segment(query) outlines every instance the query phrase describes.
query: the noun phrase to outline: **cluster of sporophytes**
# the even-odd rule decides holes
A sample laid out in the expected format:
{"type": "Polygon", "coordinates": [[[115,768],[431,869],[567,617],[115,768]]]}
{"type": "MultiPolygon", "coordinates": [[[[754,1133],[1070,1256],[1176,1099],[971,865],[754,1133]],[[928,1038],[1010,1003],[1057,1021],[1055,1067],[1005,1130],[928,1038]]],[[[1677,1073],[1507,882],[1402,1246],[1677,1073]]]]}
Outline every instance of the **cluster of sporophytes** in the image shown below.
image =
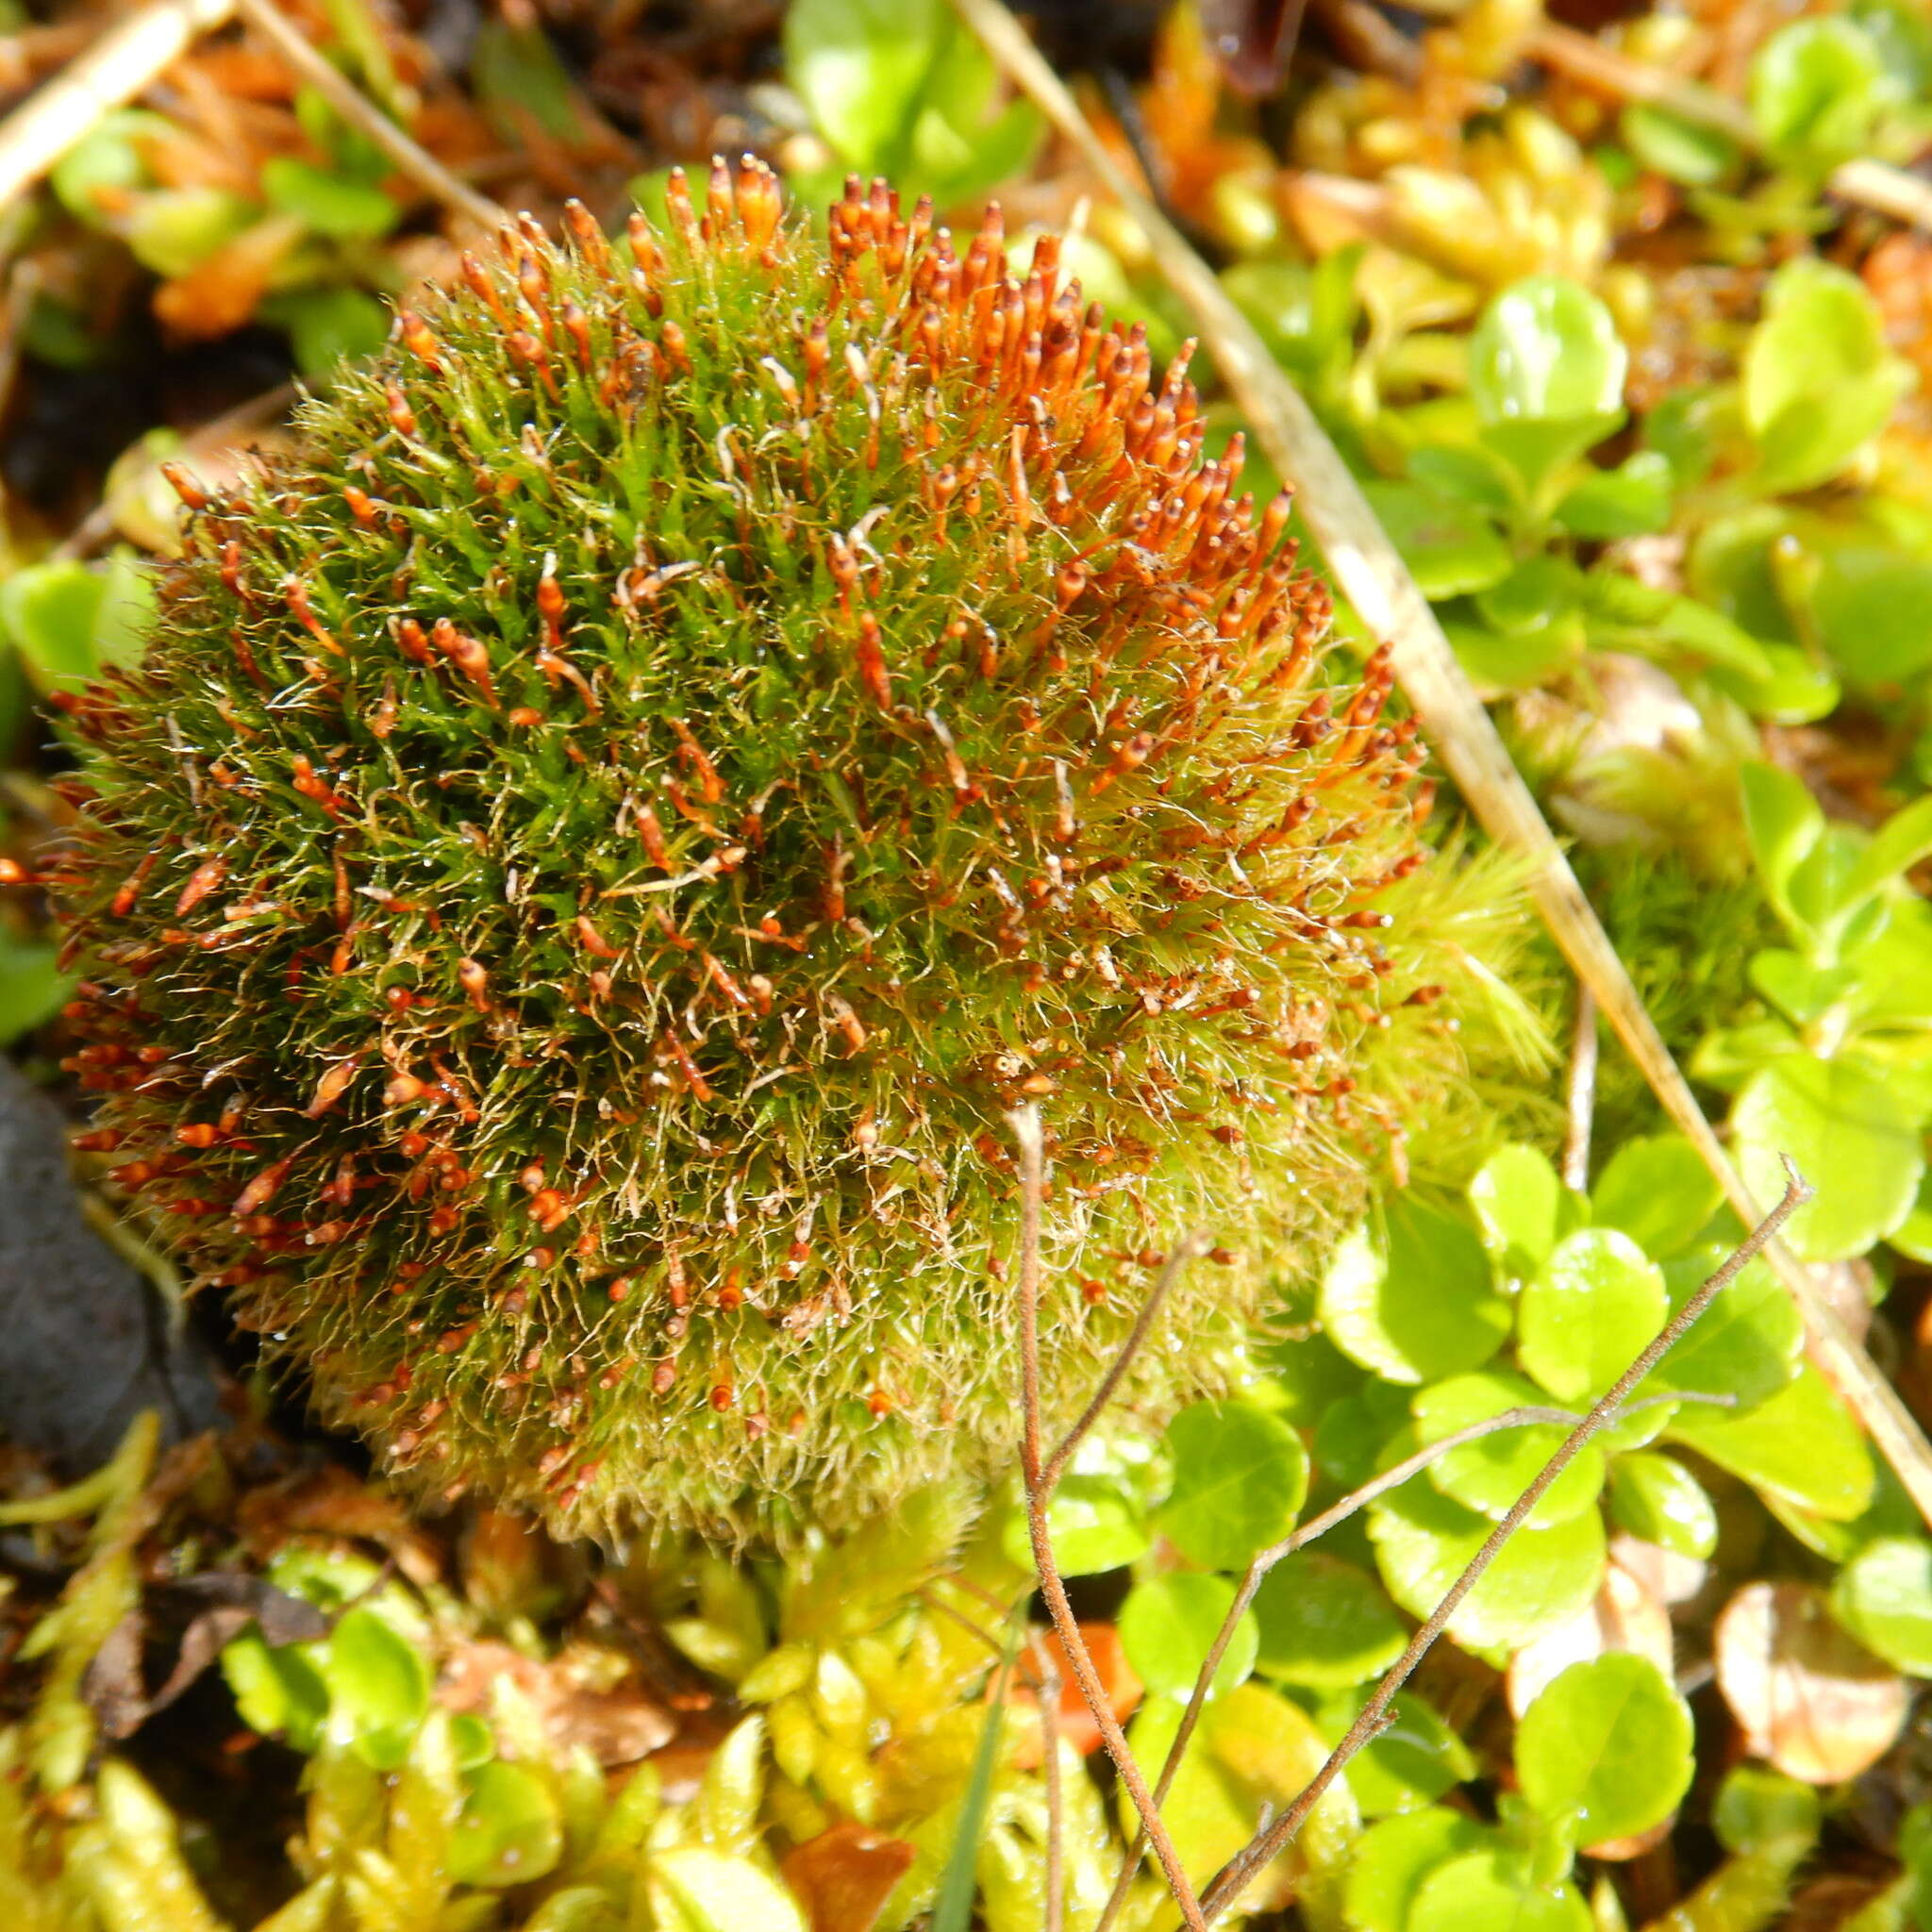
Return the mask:
{"type": "Polygon", "coordinates": [[[273,1349],[308,1368],[323,1412],[375,1437],[428,1489],[485,1488],[575,1528],[641,1518],[741,1535],[852,1519],[948,1470],[996,1464],[1018,1436],[1011,1108],[1037,1101],[1048,1133],[1044,1380],[1050,1420],[1079,1407],[1174,1238],[1199,1226],[1220,1243],[1179,1289],[1131,1397],[1157,1412],[1218,1376],[1272,1270],[1292,1265],[1460,1068],[1450,1015],[1490,920],[1427,866],[1413,724],[1386,718],[1383,659],[1346,678],[1325,647],[1330,598],[1284,540],[1289,506],[1241,497],[1239,447],[1208,461],[1194,391],[1060,279],[1051,238],[1014,274],[995,214],[963,251],[880,186],[848,189],[822,242],[783,216],[775,179],[753,164],[614,245],[579,208],[561,248],[526,217],[304,416],[298,447],[233,496],[178,485],[197,515],[145,660],[75,702],[91,819],[64,882],[89,977],[71,1011],[113,1178],[273,1349]]]}

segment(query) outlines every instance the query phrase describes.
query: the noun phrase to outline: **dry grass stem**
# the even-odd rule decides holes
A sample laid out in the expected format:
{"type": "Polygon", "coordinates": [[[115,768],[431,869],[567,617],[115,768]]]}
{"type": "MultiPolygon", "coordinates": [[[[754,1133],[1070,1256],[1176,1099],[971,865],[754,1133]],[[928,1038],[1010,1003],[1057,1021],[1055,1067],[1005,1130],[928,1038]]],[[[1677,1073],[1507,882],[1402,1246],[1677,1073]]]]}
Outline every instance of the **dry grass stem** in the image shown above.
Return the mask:
{"type": "Polygon", "coordinates": [[[14,110],[0,127],[0,207],[8,206],[38,181],[107,115],[144,91],[203,34],[225,23],[235,9],[235,0],[155,0],[122,20],[14,110]]]}
{"type": "MultiPolygon", "coordinates": [[[[1191,309],[1203,339],[1261,447],[1299,492],[1298,507],[1340,589],[1373,637],[1389,641],[1399,681],[1433,748],[1491,839],[1529,861],[1531,891],[1550,931],[1676,1125],[1696,1147],[1741,1220],[1751,1225],[1761,1213],[1688,1085],[1436,618],[1333,443],[1207,264],[1124,172],[1002,0],[952,0],[1007,74],[1043,108],[1143,232],[1167,281],[1191,309]]],[[[1774,1243],[1766,1256],[1804,1313],[1813,1357],[1854,1410],[1928,1524],[1932,1524],[1932,1447],[1896,1393],[1836,1315],[1804,1266],[1774,1243]]]]}
{"type": "Polygon", "coordinates": [[[1566,1090],[1566,1135],[1559,1166],[1564,1185],[1580,1193],[1588,1190],[1599,1053],[1597,1004],[1588,985],[1578,984],[1569,1074],[1566,1090]]]}
{"type": "Polygon", "coordinates": [[[307,84],[312,86],[341,116],[380,148],[396,168],[459,216],[486,229],[494,229],[507,219],[507,210],[459,179],[375,106],[301,34],[272,0],[233,0],[233,5],[251,28],[265,38],[307,84]]]}

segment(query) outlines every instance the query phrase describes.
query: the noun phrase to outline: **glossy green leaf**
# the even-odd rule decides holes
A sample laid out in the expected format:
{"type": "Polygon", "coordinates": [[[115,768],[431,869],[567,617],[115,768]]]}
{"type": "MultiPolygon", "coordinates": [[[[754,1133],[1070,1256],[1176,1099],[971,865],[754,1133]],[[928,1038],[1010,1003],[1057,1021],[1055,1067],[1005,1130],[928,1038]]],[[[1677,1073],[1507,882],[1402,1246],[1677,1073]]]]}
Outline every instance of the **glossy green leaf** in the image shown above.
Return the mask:
{"type": "MultiPolygon", "coordinates": [[[[1139,1504],[1116,1479],[1108,1476],[1074,1474],[1062,1480],[1048,1509],[1048,1526],[1057,1566],[1064,1575],[1084,1575],[1120,1568],[1135,1561],[1150,1548],[1152,1540],[1139,1504]]],[[[1011,1561],[1029,1570],[1034,1562],[1025,1515],[1016,1507],[1003,1524],[1003,1547],[1011,1561]]]]}
{"type": "Polygon", "coordinates": [[[1410,477],[1441,498],[1465,503],[1508,526],[1524,510],[1512,471],[1484,448],[1446,444],[1425,444],[1409,452],[1407,466],[1410,477]]]}
{"type": "Polygon", "coordinates": [[[57,560],[22,569],[0,584],[0,631],[17,648],[36,686],[42,691],[76,691],[108,665],[125,664],[137,657],[154,608],[154,592],[147,574],[128,558],[115,558],[104,569],[71,560],[57,560]]]}
{"type": "Polygon", "coordinates": [[[1731,1124],[1739,1167],[1757,1199],[1770,1205],[1781,1196],[1788,1181],[1782,1157],[1788,1157],[1816,1191],[1815,1198],[1797,1210],[1786,1224],[1782,1236],[1794,1255],[1809,1262],[1857,1257],[1903,1224],[1912,1208],[1924,1168],[1920,1124],[1880,1074],[1847,1055],[1829,1060],[1793,1055],[1774,1061],[1748,1080],[1733,1107],[1731,1124]]]}
{"type": "Polygon", "coordinates": [[[1513,555],[1500,531],[1483,511],[1415,482],[1376,479],[1364,483],[1364,491],[1380,523],[1400,552],[1424,596],[1434,602],[1481,590],[1501,581],[1513,567],[1513,555]]]}
{"type": "Polygon", "coordinates": [[[1698,1560],[1709,1557],[1717,1544],[1718,1524],[1715,1508],[1697,1478],[1676,1458],[1658,1452],[1640,1452],[1618,1457],[1610,1463],[1611,1510],[1616,1525],[1640,1540],[1698,1560]]]}
{"type": "Polygon", "coordinates": [[[1832,1586],[1832,1609],[1839,1622],[1872,1651],[1899,1669],[1917,1676],[1932,1677],[1932,1543],[1917,1536],[1880,1539],[1866,1545],[1839,1574],[1832,1586]]]}
{"type": "MultiPolygon", "coordinates": [[[[1645,1385],[1732,1398],[1735,1413],[1749,1409],[1789,1385],[1798,1368],[1803,1347],[1803,1323],[1794,1302],[1765,1263],[1757,1260],[1718,1292],[1710,1307],[1669,1352],[1645,1385]]],[[[1664,1270],[1674,1313],[1727,1258],[1728,1249],[1713,1242],[1668,1264],[1664,1270]]]]}
{"type": "Polygon", "coordinates": [[[1622,1142],[1607,1162],[1591,1192],[1592,1217],[1597,1225],[1620,1229],[1653,1259],[1664,1259],[1690,1245],[1722,1203],[1721,1188],[1699,1155],[1680,1134],[1634,1137],[1622,1142]]]}
{"type": "Polygon", "coordinates": [[[341,362],[373,355],[382,348],[390,328],[389,311],[375,297],[356,289],[338,285],[279,293],[261,303],[258,312],[264,322],[288,330],[298,371],[310,381],[325,380],[335,375],[341,362]]]}
{"type": "Polygon", "coordinates": [[[1579,633],[1583,575],[1567,558],[1546,552],[1523,560],[1505,578],[1476,593],[1474,602],[1483,621],[1497,631],[1517,638],[1538,638],[1569,630],[1579,633]]]}
{"type": "Polygon", "coordinates": [[[221,1668],[243,1721],[263,1736],[279,1737],[296,1751],[312,1754],[321,1743],[329,1707],[329,1688],[312,1655],[317,1646],[306,1644],[270,1646],[258,1628],[251,1626],[229,1641],[220,1654],[221,1668]]]}
{"type": "Polygon", "coordinates": [[[1669,1434],[1764,1492],[1832,1521],[1849,1521],[1864,1510],[1873,1493],[1874,1474],[1869,1449],[1853,1418],[1815,1367],[1807,1361],[1788,1387],[1741,1416],[1709,1407],[1686,1405],[1673,1420],[1669,1434]]]}
{"type": "MultiPolygon", "coordinates": [[[[1364,1816],[1382,1817],[1424,1807],[1477,1774],[1476,1756],[1428,1702],[1407,1690],[1394,1699],[1388,1725],[1349,1762],[1348,1778],[1364,1816]]],[[[1373,1693],[1373,1687],[1366,1684],[1326,1697],[1318,1709],[1318,1722],[1331,1749],[1341,1742],[1373,1693]]]]}
{"type": "Polygon", "coordinates": [[[1822,171],[1857,154],[1868,142],[1876,119],[1890,95],[1879,49],[1866,33],[1847,20],[1826,17],[1797,20],[1780,28],[1760,46],[1753,61],[1748,83],[1749,103],[1762,141],[1777,158],[1822,171]]]}
{"type": "MultiPolygon", "coordinates": [[[[1563,1441],[1570,1430],[1557,1424],[1532,1424],[1502,1430],[1458,1446],[1429,1466],[1427,1479],[1444,1495],[1495,1521],[1507,1513],[1563,1441]]],[[[1444,1379],[1419,1391],[1411,1406],[1420,1442],[1425,1445],[1515,1408],[1551,1406],[1542,1391],[1519,1375],[1488,1369],[1444,1379]]],[[[1603,1448],[1588,1443],[1541,1499],[1529,1521],[1540,1527],[1558,1523],[1595,1506],[1606,1473],[1603,1448]]]]}
{"type": "Polygon", "coordinates": [[[538,1772],[522,1764],[493,1760],[475,1767],[466,1777],[467,1793],[450,1843],[450,1875],[461,1883],[500,1889],[542,1878],[557,1866],[563,1848],[562,1816],[549,1784],[538,1772]]]}
{"type": "Polygon", "coordinates": [[[273,208],[297,218],[317,234],[337,241],[375,241],[388,234],[401,217],[400,205],[384,192],[288,156],[276,156],[263,162],[260,173],[262,192],[273,208]]]}
{"type": "Polygon", "coordinates": [[[1822,556],[1818,579],[1808,603],[1820,644],[1853,681],[1866,688],[1890,686],[1917,676],[1932,665],[1932,625],[1924,621],[1924,612],[1932,607],[1932,561],[1879,546],[1848,544],[1830,547],[1822,556]]]}
{"type": "MultiPolygon", "coordinates": [[[[1449,1621],[1449,1635],[1474,1654],[1492,1659],[1506,1656],[1545,1628],[1578,1612],[1591,1601],[1601,1581],[1606,1555],[1601,1514],[1587,1511],[1548,1528],[1525,1527],[1511,1538],[1449,1621]]],[[[1369,1528],[1384,1580],[1397,1604],[1420,1619],[1432,1613],[1495,1526],[1490,1518],[1463,1507],[1421,1480],[1413,1480],[1371,1507],[1369,1528]]]]}
{"type": "Polygon", "coordinates": [[[65,1000],[74,981],[58,968],[58,948],[50,944],[19,941],[0,927],[0,1047],[6,1046],[51,1018],[65,1000]]]}
{"type": "Polygon", "coordinates": [[[1173,1488],[1156,1526],[1179,1551],[1207,1569],[1241,1570],[1257,1551],[1280,1540],[1292,1528],[1307,1489],[1308,1458],[1300,1440],[1286,1424],[1250,1403],[1227,1401],[1197,1403],[1181,1411],[1169,1425],[1164,1441],[1173,1462],[1173,1488]]]}
{"type": "Polygon", "coordinates": [[[1481,421],[1490,425],[1517,421],[1568,423],[1620,411],[1627,356],[1607,307],[1580,284],[1557,276],[1537,275],[1519,281],[1491,299],[1471,338],[1469,357],[1470,391],[1481,421]]]}
{"type": "Polygon", "coordinates": [[[1712,187],[1737,173],[1744,157],[1737,142],[1724,133],[1649,103],[1634,102],[1624,108],[1619,129],[1633,157],[1645,168],[1679,184],[1696,187],[1712,187]]]}
{"type": "Polygon", "coordinates": [[[1790,924],[1796,922],[1790,902],[1790,884],[1797,870],[1821,839],[1824,829],[1824,814],[1800,777],[1783,768],[1749,759],[1740,767],[1740,786],[1746,831],[1756,869],[1769,899],[1790,924]]]}
{"type": "MultiPolygon", "coordinates": [[[[1889,350],[1877,307],[1859,279],[1840,268],[1802,258],[1782,267],[1773,278],[1762,319],[1747,344],[1742,366],[1743,416],[1759,450],[1761,489],[1788,491],[1811,487],[1835,475],[1885,424],[1899,398],[1911,385],[1909,367],[1889,350]]],[[[1797,25],[1825,26],[1823,21],[1797,25]]]]}
{"type": "Polygon", "coordinates": [[[1816,1840],[1824,1813],[1819,1790],[1761,1764],[1742,1764],[1726,1773],[1710,1807],[1712,1828],[1724,1847],[1734,1854],[1759,1850],[1781,1842],[1816,1840]]]}
{"type": "Polygon", "coordinates": [[[1466,1854],[1439,1868],[1424,1880],[1408,1915],[1404,1932],[1472,1932],[1480,1925],[1487,1932],[1593,1932],[1591,1914],[1578,1890],[1567,1882],[1545,1888],[1536,1883],[1524,1855],[1512,1850],[1488,1849],[1466,1854]]]}
{"type": "Polygon", "coordinates": [[[1458,1218],[1410,1194],[1399,1195],[1386,1209],[1379,1244],[1368,1229],[1359,1230],[1337,1250],[1322,1286],[1318,1307],[1326,1334],[1344,1354],[1391,1382],[1414,1384],[1479,1366],[1499,1348],[1510,1329],[1510,1304],[1495,1291],[1488,1257],[1474,1230],[1458,1218]]]}
{"type": "Polygon", "coordinates": [[[1352,1490],[1369,1479],[1389,1459],[1386,1453],[1396,1437],[1410,1433],[1407,1390],[1401,1385],[1376,1377],[1329,1407],[1322,1417],[1313,1436],[1312,1452],[1316,1465],[1325,1479],[1341,1490],[1352,1490]]]}
{"type": "Polygon", "coordinates": [[[1662,1327],[1669,1303],[1662,1275],[1633,1241],[1614,1228],[1591,1228],[1567,1237],[1520,1294],[1517,1357],[1525,1370],[1545,1389],[1563,1402],[1579,1402],[1601,1395],[1662,1327]]]}
{"type": "Polygon", "coordinates": [[[1022,101],[999,109],[1000,78],[990,57],[941,0],[798,0],[786,13],[784,35],[787,75],[843,170],[887,175],[906,191],[931,190],[942,203],[965,198],[1023,167],[1042,127],[1036,109],[1022,101]]]}
{"type": "Polygon", "coordinates": [[[409,1743],[430,1708],[431,1675],[425,1656],[374,1608],[364,1606],[349,1608],[337,1623],[325,1647],[322,1666],[330,1697],[329,1731],[338,1741],[351,1745],[365,1761],[378,1769],[395,1769],[407,1758],[409,1743]]]}
{"type": "Polygon", "coordinates": [[[1468,1194],[1488,1246],[1510,1274],[1526,1274],[1540,1269],[1575,1219],[1555,1167],[1541,1150],[1524,1143],[1510,1143],[1492,1153],[1469,1185],[1468,1194]]]}
{"type": "Polygon", "coordinates": [[[158,276],[173,277],[186,275],[253,224],[259,214],[259,205],[224,189],[204,186],[158,190],[142,194],[130,206],[120,225],[135,259],[158,276]]]}
{"type": "Polygon", "coordinates": [[[1610,541],[1654,533],[1669,526],[1675,481],[1670,462],[1658,451],[1647,450],[1635,453],[1612,469],[1592,469],[1561,498],[1553,513],[1558,525],[1572,535],[1587,541],[1610,541]]]}
{"type": "Polygon", "coordinates": [[[1274,1566],[1261,1582],[1252,1607],[1257,1628],[1257,1671],[1279,1681],[1323,1690],[1343,1689],[1373,1679],[1399,1656],[1407,1640],[1407,1626],[1374,1575],[1341,1557],[1311,1550],[1297,1552],[1274,1566]]]}
{"type": "MultiPolygon", "coordinates": [[[[1137,1584],[1124,1602],[1118,1619],[1119,1636],[1128,1662],[1151,1692],[1184,1698],[1191,1693],[1202,1665],[1234,1601],[1235,1584],[1223,1577],[1177,1570],[1137,1584]]],[[[1210,1686],[1210,1696],[1222,1695],[1244,1680],[1255,1667],[1259,1637],[1252,1607],[1239,1620],[1210,1686]]]]}
{"type": "Polygon", "coordinates": [[[1424,1882],[1437,1870],[1479,1848],[1491,1834],[1476,1821],[1446,1807],[1433,1806],[1373,1824],[1358,1842],[1344,1892],[1348,1924],[1363,1932],[1406,1932],[1411,1910],[1424,1882]]]}
{"type": "Polygon", "coordinates": [[[1575,1822],[1578,1838],[1586,1843],[1637,1835],[1669,1816],[1689,1787],[1693,1769],[1691,1719],[1688,1706],[1650,1659],[1628,1652],[1613,1652],[1568,1667],[1541,1691],[1517,1726],[1515,1759],[1520,1788],[1531,1806],[1548,1820],[1575,1822]]]}
{"type": "MultiPolygon", "coordinates": [[[[1184,1869],[1198,1885],[1246,1844],[1254,1832],[1257,1807],[1253,1798],[1212,1756],[1204,1734],[1206,1719],[1184,1753],[1161,1813],[1184,1869]]],[[[1164,1761],[1177,1731],[1184,1707],[1179,1697],[1150,1698],[1135,1715],[1127,1730],[1128,1742],[1141,1765],[1159,1767],[1164,1761]]],[[[1140,1823],[1131,1798],[1123,1787],[1117,1800],[1121,1830],[1131,1837],[1140,1823]]]]}

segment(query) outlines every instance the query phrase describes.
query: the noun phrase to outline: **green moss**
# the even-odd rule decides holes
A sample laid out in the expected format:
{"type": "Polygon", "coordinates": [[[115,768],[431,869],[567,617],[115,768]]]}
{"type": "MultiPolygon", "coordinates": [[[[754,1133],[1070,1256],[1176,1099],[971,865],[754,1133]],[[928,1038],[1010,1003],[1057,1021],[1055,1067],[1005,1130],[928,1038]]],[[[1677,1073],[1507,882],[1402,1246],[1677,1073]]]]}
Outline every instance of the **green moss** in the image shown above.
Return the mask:
{"type": "Polygon", "coordinates": [[[641,1518],[742,1536],[853,1520],[944,1472],[996,1465],[1017,1436],[1010,1108],[1037,1099],[1049,1133],[1045,1390],[1055,1416],[1077,1407],[1178,1232],[1205,1226],[1223,1246],[1178,1291],[1133,1394],[1156,1410],[1212,1380],[1270,1269],[1291,1268],[1391,1141],[1460,1076],[1457,990],[1493,983],[1464,943],[1429,937],[1468,911],[1415,841],[1413,727],[1385,721],[1386,662],[1344,684],[1324,660],[1328,593],[1281,543],[1285,501],[1256,519],[1238,494],[1239,452],[1205,468],[1193,392],[1058,283],[1049,241],[1028,278],[1008,277],[995,223],[961,255],[878,188],[834,208],[827,246],[780,220],[774,179],[750,169],[615,251],[578,210],[567,251],[527,223],[305,416],[299,448],[236,499],[204,504],[148,659],[79,707],[95,804],[68,892],[92,963],[75,1066],[104,1095],[99,1144],[187,1261],[311,1377],[317,1402],[436,1491],[479,1485],[579,1528],[641,1518]]]}

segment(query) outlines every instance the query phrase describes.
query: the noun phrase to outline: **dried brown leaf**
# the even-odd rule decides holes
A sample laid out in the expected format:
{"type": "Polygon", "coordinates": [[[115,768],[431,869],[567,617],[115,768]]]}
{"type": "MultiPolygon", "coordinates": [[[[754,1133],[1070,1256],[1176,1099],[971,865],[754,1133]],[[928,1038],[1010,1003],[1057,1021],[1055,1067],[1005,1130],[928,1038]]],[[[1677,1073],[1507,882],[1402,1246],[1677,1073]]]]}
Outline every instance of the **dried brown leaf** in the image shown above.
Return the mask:
{"type": "Polygon", "coordinates": [[[812,1932],[870,1932],[886,1902],[915,1858],[914,1845],[850,1822],[838,1824],[796,1848],[782,1861],[782,1875],[807,1909],[812,1932]]]}
{"type": "Polygon", "coordinates": [[[1723,1694],[1743,1734],[1746,1748],[1792,1777],[1819,1785],[1837,1783],[1862,1773],[1885,1754],[1900,1734],[1908,1709],[1909,1690],[1904,1679],[1857,1643],[1831,1619],[1824,1591],[1808,1584],[1757,1582],[1748,1585],[1731,1598],[1714,1629],[1716,1676],[1723,1694]]]}

